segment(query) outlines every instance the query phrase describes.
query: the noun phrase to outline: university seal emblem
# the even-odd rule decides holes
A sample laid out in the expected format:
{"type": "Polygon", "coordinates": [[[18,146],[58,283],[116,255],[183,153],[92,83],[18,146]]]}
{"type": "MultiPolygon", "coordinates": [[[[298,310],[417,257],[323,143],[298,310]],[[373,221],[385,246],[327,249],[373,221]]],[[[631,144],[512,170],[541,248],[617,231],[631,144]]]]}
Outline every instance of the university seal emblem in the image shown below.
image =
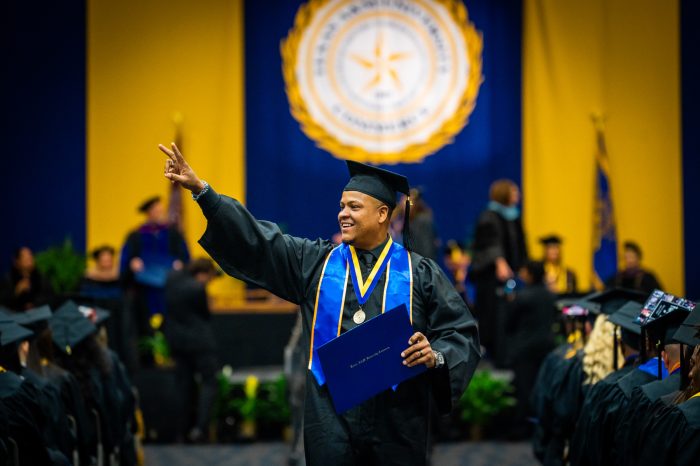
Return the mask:
{"type": "Polygon", "coordinates": [[[468,18],[467,11],[461,0],[310,0],[298,9],[293,27],[281,45],[284,78],[291,112],[307,136],[336,157],[378,164],[386,164],[419,162],[453,140],[466,124],[475,104],[482,78],[481,69],[482,37],[468,18]]]}

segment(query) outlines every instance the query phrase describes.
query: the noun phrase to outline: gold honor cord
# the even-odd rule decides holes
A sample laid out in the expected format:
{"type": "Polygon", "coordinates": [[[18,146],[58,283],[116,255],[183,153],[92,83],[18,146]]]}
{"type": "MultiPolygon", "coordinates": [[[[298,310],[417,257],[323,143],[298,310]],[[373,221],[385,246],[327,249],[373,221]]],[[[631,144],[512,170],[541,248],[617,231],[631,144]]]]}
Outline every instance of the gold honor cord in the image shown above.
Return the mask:
{"type": "Polygon", "coordinates": [[[364,297],[371,284],[372,284],[386,257],[393,243],[393,241],[390,237],[366,281],[363,280],[357,255],[355,248],[351,245],[349,246],[351,253],[351,258],[356,277],[360,290],[357,290],[360,297],[364,297]]]}

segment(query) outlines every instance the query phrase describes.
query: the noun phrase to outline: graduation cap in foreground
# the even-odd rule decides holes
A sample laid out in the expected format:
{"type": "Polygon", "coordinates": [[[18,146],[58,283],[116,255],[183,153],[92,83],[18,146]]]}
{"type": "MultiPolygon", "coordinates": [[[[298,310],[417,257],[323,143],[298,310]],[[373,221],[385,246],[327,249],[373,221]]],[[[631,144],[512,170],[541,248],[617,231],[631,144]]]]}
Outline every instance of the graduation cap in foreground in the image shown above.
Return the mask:
{"type": "Polygon", "coordinates": [[[0,346],[4,347],[12,343],[25,340],[34,334],[32,331],[23,327],[16,323],[14,319],[6,317],[0,317],[0,346]]]}
{"type": "Polygon", "coordinates": [[[632,301],[639,303],[644,303],[647,295],[638,291],[622,288],[611,288],[599,292],[595,292],[585,296],[581,300],[575,303],[595,314],[605,314],[609,316],[626,304],[627,302],[632,301]]]}
{"type": "Polygon", "coordinates": [[[396,193],[404,193],[407,197],[404,216],[403,235],[404,248],[410,249],[410,230],[409,226],[410,208],[410,190],[408,179],[404,176],[387,170],[364,164],[352,161],[347,161],[347,166],[351,177],[343,191],[357,191],[368,195],[387,205],[392,211],[396,206],[396,193]]]}
{"type": "Polygon", "coordinates": [[[681,324],[673,336],[673,340],[679,343],[693,347],[700,345],[700,308],[696,308],[693,312],[691,312],[681,324]]]}
{"type": "Polygon", "coordinates": [[[69,356],[72,352],[72,348],[81,342],[90,335],[96,332],[97,328],[90,320],[86,318],[73,301],[69,300],[64,303],[54,314],[50,322],[53,340],[60,350],[69,356]]]}

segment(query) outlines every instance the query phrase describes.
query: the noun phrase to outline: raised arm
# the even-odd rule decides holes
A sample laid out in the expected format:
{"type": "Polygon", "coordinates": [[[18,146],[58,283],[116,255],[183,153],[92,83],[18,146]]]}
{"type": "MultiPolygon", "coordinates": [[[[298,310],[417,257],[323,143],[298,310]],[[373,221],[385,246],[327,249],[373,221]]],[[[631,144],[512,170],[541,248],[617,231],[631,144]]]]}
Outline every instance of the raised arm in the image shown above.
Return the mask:
{"type": "Polygon", "coordinates": [[[322,266],[324,258],[333,247],[329,242],[321,240],[312,241],[284,234],[275,223],[257,220],[239,201],[217,193],[202,182],[185,160],[176,145],[172,143],[172,150],[160,145],[160,149],[170,158],[166,161],[165,176],[173,182],[178,183],[198,196],[197,200],[208,222],[206,231],[199,242],[227,274],[270,291],[282,298],[295,303],[301,303],[308,294],[312,279],[317,275],[316,269],[322,266]]]}

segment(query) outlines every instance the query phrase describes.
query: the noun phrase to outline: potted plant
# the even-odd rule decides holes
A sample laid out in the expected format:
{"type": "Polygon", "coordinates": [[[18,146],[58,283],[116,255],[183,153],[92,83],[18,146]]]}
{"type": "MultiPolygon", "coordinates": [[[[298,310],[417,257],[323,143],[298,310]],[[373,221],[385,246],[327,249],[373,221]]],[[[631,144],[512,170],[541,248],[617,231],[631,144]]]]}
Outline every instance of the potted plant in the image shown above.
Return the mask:
{"type": "Polygon", "coordinates": [[[462,421],[469,424],[471,440],[478,440],[483,439],[483,429],[495,416],[505,409],[514,406],[516,401],[512,394],[514,390],[511,384],[504,379],[495,377],[490,371],[482,370],[476,372],[459,402],[460,416],[462,421]]]}
{"type": "Polygon", "coordinates": [[[66,295],[77,290],[86,269],[86,260],[85,255],[77,252],[74,248],[70,238],[66,238],[61,246],[52,246],[47,249],[36,254],[35,259],[36,266],[39,272],[48,280],[53,292],[59,295],[66,295]]]}

